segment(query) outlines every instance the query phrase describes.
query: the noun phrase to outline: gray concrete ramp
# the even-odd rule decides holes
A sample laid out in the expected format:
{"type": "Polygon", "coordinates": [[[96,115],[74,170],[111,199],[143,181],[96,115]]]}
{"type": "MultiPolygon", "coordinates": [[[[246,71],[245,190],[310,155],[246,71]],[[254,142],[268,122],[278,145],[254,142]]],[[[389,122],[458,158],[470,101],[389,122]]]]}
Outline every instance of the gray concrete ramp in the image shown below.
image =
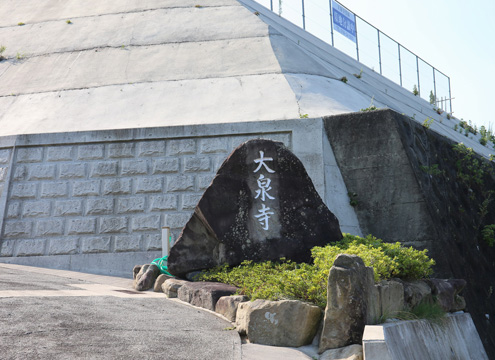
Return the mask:
{"type": "Polygon", "coordinates": [[[451,314],[444,319],[434,322],[425,320],[404,321],[387,323],[382,325],[366,326],[363,339],[364,360],[391,360],[395,359],[408,360],[424,360],[428,359],[435,360],[456,359],[461,360],[474,359],[479,360],[488,358],[470,315],[467,313],[451,314]]]}

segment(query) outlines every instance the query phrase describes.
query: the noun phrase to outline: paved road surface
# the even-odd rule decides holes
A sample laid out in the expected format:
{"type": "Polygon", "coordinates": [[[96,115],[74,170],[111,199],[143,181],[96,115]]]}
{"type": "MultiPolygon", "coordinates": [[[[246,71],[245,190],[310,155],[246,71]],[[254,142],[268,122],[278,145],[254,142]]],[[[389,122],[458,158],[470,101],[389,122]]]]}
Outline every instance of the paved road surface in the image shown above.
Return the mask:
{"type": "Polygon", "coordinates": [[[51,359],[119,359],[222,360],[227,359],[242,360],[303,360],[311,358],[296,350],[251,344],[242,345],[237,331],[231,330],[232,324],[211,312],[191,306],[175,299],[167,299],[163,293],[132,291],[132,280],[128,279],[0,263],[0,359],[51,359]]]}

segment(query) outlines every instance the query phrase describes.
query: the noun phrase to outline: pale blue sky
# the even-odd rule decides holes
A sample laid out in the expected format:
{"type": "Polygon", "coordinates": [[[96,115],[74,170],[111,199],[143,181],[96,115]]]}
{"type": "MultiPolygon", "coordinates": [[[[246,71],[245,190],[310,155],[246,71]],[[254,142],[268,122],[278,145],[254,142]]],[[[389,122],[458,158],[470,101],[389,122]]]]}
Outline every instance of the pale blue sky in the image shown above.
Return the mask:
{"type": "Polygon", "coordinates": [[[453,100],[452,108],[456,117],[467,120],[471,119],[475,124],[495,127],[495,89],[495,0],[462,1],[458,0],[416,0],[412,1],[382,0],[340,0],[342,4],[414,52],[439,70],[450,76],[453,100]]]}
{"type": "MultiPolygon", "coordinates": [[[[450,77],[452,96],[452,109],[456,118],[473,121],[478,127],[482,125],[495,129],[495,112],[492,108],[495,104],[494,90],[495,80],[495,0],[462,1],[458,0],[339,0],[344,6],[394,39],[436,68],[450,77]]],[[[325,40],[330,41],[328,0],[304,0],[306,12],[306,29],[325,40]]],[[[371,28],[363,25],[358,30],[359,47],[364,54],[362,60],[369,67],[379,72],[376,33],[371,28]],[[365,56],[367,51],[371,52],[369,57],[365,56]]],[[[387,72],[399,80],[397,45],[385,38],[381,38],[383,74],[387,72]]],[[[404,87],[412,90],[413,85],[417,84],[417,75],[415,71],[415,58],[404,51],[401,56],[404,62],[403,77],[404,87]]],[[[301,0],[282,0],[282,16],[301,26],[301,0]]],[[[420,65],[420,81],[424,87],[422,95],[427,98],[433,81],[433,73],[424,63],[420,65]]],[[[355,57],[355,45],[338,34],[335,40],[338,48],[355,57]]],[[[448,94],[447,81],[436,77],[438,88],[443,88],[442,94],[448,94]]],[[[278,13],[280,0],[273,0],[274,11],[278,13]]],[[[256,0],[269,8],[270,0],[256,0]]]]}

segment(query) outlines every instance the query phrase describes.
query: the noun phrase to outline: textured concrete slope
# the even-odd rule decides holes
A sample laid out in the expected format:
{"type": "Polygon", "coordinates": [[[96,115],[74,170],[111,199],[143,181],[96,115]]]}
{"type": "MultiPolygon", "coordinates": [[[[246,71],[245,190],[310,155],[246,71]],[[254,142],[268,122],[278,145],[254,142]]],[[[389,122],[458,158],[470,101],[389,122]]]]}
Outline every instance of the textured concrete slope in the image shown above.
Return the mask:
{"type": "Polygon", "coordinates": [[[430,359],[434,360],[453,359],[488,359],[471,317],[468,313],[449,315],[438,323],[430,322],[426,320],[404,321],[373,326],[366,326],[363,337],[364,358],[368,360],[415,359],[430,359]]]}
{"type": "Polygon", "coordinates": [[[475,136],[471,140],[452,130],[458,121],[437,114],[427,102],[273,13],[252,0],[225,0],[183,1],[173,0],[119,1],[111,2],[71,0],[62,2],[53,0],[7,0],[0,3],[0,14],[9,14],[0,18],[0,44],[6,47],[5,55],[8,59],[0,62],[0,136],[7,135],[146,127],[289,119],[308,116],[313,118],[358,111],[373,104],[380,108],[388,107],[412,117],[421,123],[428,117],[436,119],[430,128],[457,141],[462,141],[486,157],[493,150],[480,146],[475,136]],[[362,71],[361,79],[355,76],[362,71]],[[340,80],[347,77],[347,84],[340,80]]]}
{"type": "Polygon", "coordinates": [[[71,1],[66,2],[25,0],[1,2],[0,12],[10,14],[0,20],[0,44],[5,46],[8,60],[0,62],[0,135],[176,125],[297,118],[303,114],[318,116],[359,110],[369,104],[370,98],[338,81],[340,74],[268,24],[252,10],[233,0],[206,0],[202,3],[187,1],[133,1],[110,3],[71,1]]]}

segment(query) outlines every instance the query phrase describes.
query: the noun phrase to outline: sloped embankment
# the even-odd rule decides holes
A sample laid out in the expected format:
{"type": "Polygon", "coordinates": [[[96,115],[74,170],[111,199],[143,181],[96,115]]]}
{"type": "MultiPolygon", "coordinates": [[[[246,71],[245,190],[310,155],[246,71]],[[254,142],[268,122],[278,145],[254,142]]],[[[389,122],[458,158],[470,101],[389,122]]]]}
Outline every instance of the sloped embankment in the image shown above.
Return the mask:
{"type": "Polygon", "coordinates": [[[326,131],[349,192],[353,194],[354,204],[363,233],[370,233],[389,242],[399,241],[407,245],[429,249],[429,255],[437,261],[434,277],[466,279],[468,285],[464,291],[467,307],[472,316],[489,357],[495,357],[495,337],[494,326],[495,306],[493,290],[495,283],[495,249],[483,238],[482,231],[485,227],[495,223],[495,166],[487,160],[483,160],[463,146],[427,129],[409,118],[389,110],[383,110],[330,117],[324,119],[326,131]]]}

